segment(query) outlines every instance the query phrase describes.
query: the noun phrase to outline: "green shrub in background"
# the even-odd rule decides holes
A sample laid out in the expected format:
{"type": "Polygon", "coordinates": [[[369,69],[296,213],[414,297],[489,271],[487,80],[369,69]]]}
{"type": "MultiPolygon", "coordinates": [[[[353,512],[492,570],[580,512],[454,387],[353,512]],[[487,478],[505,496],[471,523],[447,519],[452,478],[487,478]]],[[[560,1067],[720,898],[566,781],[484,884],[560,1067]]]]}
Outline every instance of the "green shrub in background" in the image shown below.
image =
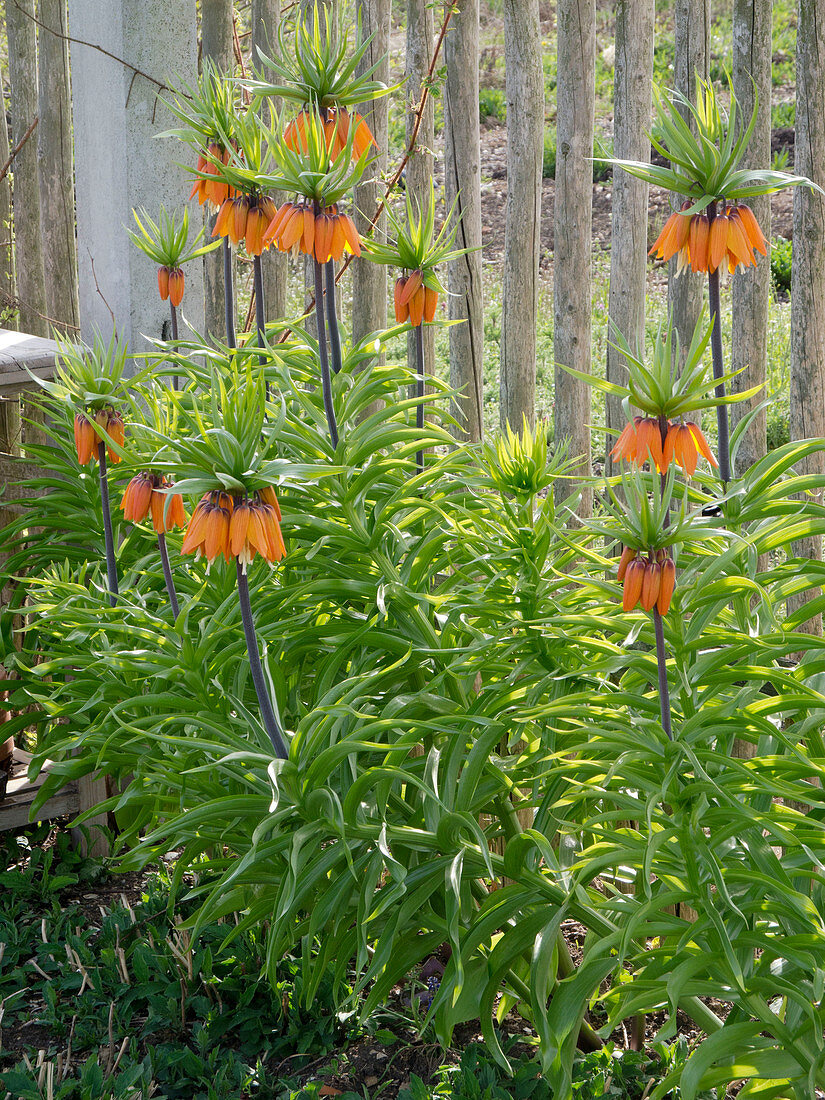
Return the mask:
{"type": "MultiPolygon", "coordinates": [[[[593,168],[593,182],[601,182],[612,178],[612,165],[605,158],[612,156],[612,142],[608,139],[597,138],[594,145],[593,168]]],[[[549,127],[545,129],[544,139],[543,162],[542,174],[544,179],[554,179],[556,171],[556,127],[549,127]]]]}
{"type": "Polygon", "coordinates": [[[555,127],[550,127],[545,129],[544,137],[543,158],[543,167],[542,171],[544,179],[551,179],[555,178],[556,166],[556,131],[555,127]]]}
{"type": "Polygon", "coordinates": [[[771,108],[771,128],[776,129],[793,128],[795,125],[795,109],[796,105],[794,100],[790,100],[775,104],[771,108]]]}
{"type": "Polygon", "coordinates": [[[774,237],[771,242],[770,259],[772,279],[776,290],[790,293],[791,289],[793,246],[792,240],[780,237],[774,237]]]}
{"type": "Polygon", "coordinates": [[[499,89],[491,88],[479,88],[479,115],[482,122],[491,117],[504,124],[507,118],[507,108],[505,92],[499,89]]]}

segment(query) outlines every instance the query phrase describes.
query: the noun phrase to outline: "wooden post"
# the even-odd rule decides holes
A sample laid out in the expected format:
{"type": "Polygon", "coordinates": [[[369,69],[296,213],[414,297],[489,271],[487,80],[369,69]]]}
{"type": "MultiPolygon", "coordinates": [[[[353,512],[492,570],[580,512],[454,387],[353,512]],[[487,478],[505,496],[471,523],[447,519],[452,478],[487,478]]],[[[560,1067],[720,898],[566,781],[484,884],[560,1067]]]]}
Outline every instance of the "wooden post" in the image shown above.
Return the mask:
{"type": "Polygon", "coordinates": [[[19,308],[18,326],[21,331],[44,337],[48,334],[43,257],[40,218],[40,199],[37,160],[37,129],[38,123],[36,25],[34,21],[34,0],[16,0],[5,4],[8,42],[12,143],[16,146],[30,130],[31,125],[35,127],[15,159],[13,175],[13,201],[17,297],[19,308]]]}
{"type": "MultiPolygon", "coordinates": [[[[288,255],[272,247],[261,255],[262,273],[267,320],[280,320],[286,317],[288,310],[288,255]]],[[[260,66],[257,52],[259,48],[269,56],[277,56],[279,51],[278,30],[281,19],[281,0],[252,0],[251,17],[252,62],[255,67],[260,66]]],[[[280,100],[273,100],[270,104],[270,120],[273,124],[280,105],[280,100]]],[[[278,205],[283,201],[280,195],[275,195],[275,200],[278,205]]]]}
{"type": "Polygon", "coordinates": [[[500,370],[500,417],[502,428],[508,423],[514,431],[519,431],[525,419],[532,429],[535,422],[536,344],[539,274],[544,124],[544,80],[542,64],[539,0],[504,0],[507,119],[507,189],[500,370]]]}
{"type": "MultiPolygon", "coordinates": [[[[613,173],[612,222],[609,297],[609,340],[617,330],[636,354],[644,354],[645,294],[649,185],[618,168],[613,173]]],[[[621,159],[647,161],[650,149],[648,131],[650,126],[655,0],[621,0],[616,9],[615,74],[614,79],[614,155],[621,159]]],[[[619,398],[607,394],[605,402],[607,434],[604,474],[611,476],[616,472],[609,451],[627,422],[619,398]]],[[[606,380],[622,385],[627,383],[627,360],[613,347],[607,346],[606,380]]]]}
{"type": "MultiPolygon", "coordinates": [[[[372,332],[387,328],[387,270],[385,266],[356,260],[352,266],[352,341],[355,346],[372,332]]],[[[387,165],[388,119],[388,96],[358,106],[376,140],[378,157],[355,190],[356,225],[360,233],[365,234],[383,195],[381,181],[387,165]]],[[[373,79],[389,82],[389,30],[391,10],[390,0],[359,0],[357,8],[364,37],[374,36],[359,68],[359,74],[378,63],[373,79]]],[[[383,213],[374,231],[375,240],[384,240],[386,233],[386,218],[383,213]]]]}
{"type": "MultiPolygon", "coordinates": [[[[771,166],[771,44],[772,10],[771,0],[735,0],[733,18],[733,88],[741,109],[742,125],[746,124],[754,108],[754,82],[759,101],[755,128],[741,166],[765,170],[771,166]]],[[[743,372],[731,380],[731,391],[735,392],[765,383],[767,363],[767,333],[771,280],[770,253],[750,269],[738,264],[732,280],[732,308],[733,330],[736,334],[731,350],[731,369],[743,372]]],[[[767,416],[764,408],[753,421],[742,439],[737,456],[737,469],[743,473],[767,452],[766,434],[767,416]]],[[[748,200],[768,242],[771,238],[771,205],[769,196],[758,196],[748,200]]],[[[764,390],[748,401],[730,406],[732,430],[742,417],[763,401],[766,395],[764,390]]]]}
{"type": "MultiPolygon", "coordinates": [[[[406,139],[408,148],[412,138],[416,117],[434,46],[434,23],[432,10],[427,0],[407,0],[407,15],[404,94],[406,102],[406,139]]],[[[433,173],[433,150],[435,142],[433,100],[429,96],[421,118],[415,147],[408,161],[406,171],[406,189],[409,196],[423,208],[429,201],[431,180],[433,173]]],[[[425,375],[433,375],[435,360],[435,330],[429,326],[424,326],[423,336],[425,375]]],[[[416,334],[410,331],[407,338],[407,360],[409,369],[413,374],[416,370],[416,334]]]]}
{"type": "Polygon", "coordinates": [[[39,117],[37,150],[40,187],[41,222],[47,310],[54,325],[69,335],[77,334],[79,327],[77,260],[75,232],[74,169],[72,151],[72,119],[69,77],[66,0],[38,0],[38,103],[39,117]]]}
{"type": "MultiPolygon", "coordinates": [[[[234,70],[232,6],[231,0],[202,0],[201,15],[201,34],[202,56],[214,62],[223,74],[231,76],[234,70]]],[[[226,341],[226,327],[223,252],[223,246],[203,256],[204,284],[205,323],[207,335],[216,337],[220,341],[226,341]]],[[[204,203],[203,212],[206,235],[210,240],[216,214],[204,203]]],[[[232,275],[237,279],[237,271],[233,252],[232,275]]]]}
{"type": "Polygon", "coordinates": [[[461,394],[452,410],[466,437],[476,442],[483,437],[483,291],[481,276],[481,201],[479,95],[479,0],[465,0],[452,21],[445,43],[447,73],[444,92],[445,176],[446,205],[449,210],[456,201],[456,215],[460,221],[455,246],[472,250],[448,264],[449,320],[463,322],[450,328],[450,382],[461,394]]]}
{"type": "MultiPolygon", "coordinates": [[[[15,311],[14,292],[14,275],[12,235],[11,177],[8,173],[0,182],[0,324],[7,326],[15,311]]],[[[7,164],[10,155],[8,128],[5,124],[6,113],[4,97],[0,97],[3,107],[2,124],[0,128],[0,164],[7,164]]]]}
{"type": "MultiPolygon", "coordinates": [[[[791,327],[790,432],[793,439],[825,436],[825,198],[822,193],[799,187],[794,195],[791,327]]],[[[821,47],[825,30],[819,0],[799,0],[797,30],[795,172],[807,176],[821,188],[825,188],[825,60],[821,47]]],[[[813,537],[794,544],[794,553],[809,558],[822,559],[822,537],[813,537]]],[[[823,472],[823,455],[820,451],[797,465],[798,472],[823,472]]],[[[822,618],[818,614],[798,628],[813,634],[822,634],[822,618]]],[[[789,603],[789,607],[798,608],[805,598],[820,593],[817,588],[789,603]]],[[[821,504],[823,495],[820,490],[815,497],[821,504]]]]}
{"type": "MultiPolygon", "coordinates": [[[[707,80],[710,25],[710,0],[676,0],[675,13],[675,88],[694,104],[696,96],[696,75],[707,80]]],[[[686,268],[677,276],[677,256],[670,260],[668,286],[668,307],[680,339],[680,353],[683,361],[704,301],[705,276],[686,268]]],[[[675,210],[684,196],[673,196],[675,210]]],[[[685,121],[690,121],[689,112],[684,110],[685,121]]]]}
{"type": "MultiPolygon", "coordinates": [[[[560,0],[557,7],[558,43],[556,192],[554,210],[554,356],[556,362],[589,374],[591,366],[591,297],[592,163],[595,105],[595,0],[560,0]]],[[[570,456],[579,460],[577,468],[585,479],[591,476],[590,417],[590,387],[555,367],[555,439],[557,447],[565,439],[569,440],[570,456]]],[[[586,517],[592,511],[592,489],[582,481],[579,514],[586,517]]],[[[559,482],[554,491],[560,500],[572,490],[569,482],[559,482]]]]}

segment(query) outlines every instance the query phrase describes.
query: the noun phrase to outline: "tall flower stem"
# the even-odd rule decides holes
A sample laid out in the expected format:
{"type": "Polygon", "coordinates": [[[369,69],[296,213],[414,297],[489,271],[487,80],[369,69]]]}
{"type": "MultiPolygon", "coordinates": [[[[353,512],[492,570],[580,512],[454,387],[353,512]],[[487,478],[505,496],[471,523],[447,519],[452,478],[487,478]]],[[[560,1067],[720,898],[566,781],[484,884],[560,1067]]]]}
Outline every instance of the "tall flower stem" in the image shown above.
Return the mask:
{"type": "MultiPolygon", "coordinates": [[[[720,381],[724,373],[724,367],[721,328],[720,289],[719,268],[708,274],[709,305],[713,326],[711,336],[711,346],[713,375],[717,382],[715,389],[715,396],[723,399],[726,395],[725,383],[720,381]]],[[[731,479],[728,406],[724,403],[717,406],[718,448],[720,478],[725,486],[731,479]]],[[[711,204],[708,209],[711,225],[715,216],[715,204],[711,204]]]]}
{"type": "Polygon", "coordinates": [[[110,606],[115,606],[119,592],[110,506],[107,467],[106,446],[102,439],[98,444],[98,453],[101,499],[103,519],[109,595],[110,606]]]}
{"type": "Polygon", "coordinates": [[[237,574],[237,582],[242,621],[252,677],[258,700],[263,723],[276,755],[282,759],[288,758],[288,750],[269,695],[260,659],[258,644],[250,600],[248,577],[240,560],[236,562],[237,574]]]}
{"type": "MultiPolygon", "coordinates": [[[[416,409],[416,426],[419,433],[423,435],[424,419],[425,370],[423,324],[419,324],[415,330],[415,342],[417,375],[416,384],[416,395],[418,402],[416,409]]],[[[424,467],[424,454],[422,449],[417,452],[416,457],[417,473],[422,474],[424,467]]]]}
{"type": "MultiPolygon", "coordinates": [[[[255,300],[256,327],[259,347],[263,348],[265,344],[265,306],[261,255],[254,255],[253,260],[253,280],[255,300]]],[[[265,364],[265,357],[263,354],[258,358],[261,365],[265,364]]]]}
{"type": "Polygon", "coordinates": [[[669,740],[672,740],[672,730],[670,702],[666,666],[666,658],[662,617],[655,606],[652,611],[655,632],[661,719],[664,730],[669,740]]]}
{"type": "MultiPolygon", "coordinates": [[[[176,341],[178,340],[178,321],[176,308],[170,298],[170,312],[171,334],[171,338],[176,341]]],[[[173,387],[176,391],[179,387],[179,379],[176,374],[173,378],[173,387]]]]}
{"type": "Polygon", "coordinates": [[[157,536],[158,544],[166,587],[173,613],[176,619],[179,616],[180,610],[169,559],[165,536],[164,532],[159,532],[157,536]]]}
{"type": "Polygon", "coordinates": [[[335,275],[335,267],[334,260],[330,259],[325,265],[326,307],[329,334],[332,368],[335,374],[339,373],[342,367],[342,356],[336,304],[335,275]]]}
{"type": "Polygon", "coordinates": [[[323,301],[324,295],[322,271],[322,265],[314,259],[315,302],[319,353],[322,381],[324,406],[333,448],[338,448],[338,431],[332,395],[332,390],[326,338],[326,332],[323,301]]]}
{"type": "Polygon", "coordinates": [[[235,330],[234,307],[233,271],[231,247],[228,237],[223,237],[223,246],[224,289],[225,301],[225,318],[227,345],[231,348],[237,347],[235,330]]]}

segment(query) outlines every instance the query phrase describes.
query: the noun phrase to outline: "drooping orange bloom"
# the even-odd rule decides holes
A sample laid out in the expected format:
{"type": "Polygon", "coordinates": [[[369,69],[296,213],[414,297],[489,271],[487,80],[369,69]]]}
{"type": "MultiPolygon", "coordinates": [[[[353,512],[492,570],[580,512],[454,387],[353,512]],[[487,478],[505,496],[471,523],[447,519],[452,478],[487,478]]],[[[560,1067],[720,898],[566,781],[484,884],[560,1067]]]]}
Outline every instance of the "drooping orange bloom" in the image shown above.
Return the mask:
{"type": "Polygon", "coordinates": [[[260,493],[255,495],[252,501],[245,500],[235,505],[230,522],[230,553],[240,561],[245,569],[258,553],[271,565],[282,559],[285,553],[285,547],[279,523],[279,508],[263,500],[260,493]]]}
{"type": "Polygon", "coordinates": [[[636,429],[636,450],[635,461],[640,465],[651,459],[659,472],[663,472],[665,467],[663,461],[661,431],[658,418],[645,417],[640,419],[636,429]]]}
{"type": "Polygon", "coordinates": [[[674,459],[690,478],[695,474],[698,458],[701,453],[714,468],[719,466],[713,455],[701,430],[693,421],[683,423],[670,423],[662,452],[663,466],[666,469],[674,459]]]}
{"type": "MultiPolygon", "coordinates": [[[[751,209],[742,203],[724,209],[710,217],[707,212],[690,215],[679,212],[671,214],[649,253],[666,261],[678,253],[678,267],[680,271],[689,264],[693,272],[712,273],[726,261],[730,272],[739,264],[750,266],[755,264],[754,250],[766,256],[767,250],[765,238],[751,209]]],[[[682,210],[689,208],[690,202],[684,202],[682,210]]]]}
{"type": "MultiPolygon", "coordinates": [[[[690,203],[685,201],[682,205],[682,210],[672,213],[666,222],[659,236],[649,251],[649,255],[657,254],[657,258],[669,261],[672,256],[685,252],[685,263],[686,261],[686,252],[692,216],[682,212],[690,207],[690,203]]],[[[680,256],[680,267],[683,266],[680,256]]]]}
{"type": "Polygon", "coordinates": [[[270,220],[260,206],[256,205],[249,210],[246,223],[245,242],[247,254],[251,256],[259,256],[263,250],[263,237],[270,220]]]}
{"type": "Polygon", "coordinates": [[[169,276],[169,299],[172,306],[176,308],[180,305],[184,293],[185,279],[184,274],[181,268],[175,268],[170,271],[169,276]]]}
{"type": "Polygon", "coordinates": [[[438,294],[435,289],[424,285],[422,271],[416,270],[408,276],[402,276],[396,281],[394,302],[396,319],[399,324],[408,320],[413,327],[419,327],[423,321],[432,322],[435,316],[438,298],[438,294]]]}
{"type": "Polygon", "coordinates": [[[150,510],[155,481],[154,476],[146,472],[141,472],[131,479],[124,492],[120,507],[124,514],[124,518],[135,523],[142,522],[150,510]]]}
{"type": "Polygon", "coordinates": [[[229,494],[217,491],[213,491],[206,494],[196,506],[183,541],[182,554],[195,553],[197,559],[205,557],[210,567],[217,556],[222,553],[226,560],[230,561],[229,538],[230,524],[233,507],[233,500],[229,494]]]}
{"type": "MultiPolygon", "coordinates": [[[[200,206],[207,202],[216,209],[228,198],[232,190],[229,185],[219,178],[211,179],[200,177],[195,180],[189,199],[197,197],[200,206]]],[[[207,154],[199,153],[197,165],[197,171],[207,173],[217,177],[220,172],[220,168],[229,162],[229,152],[216,142],[209,143],[207,154]]]]}
{"type": "Polygon", "coordinates": [[[656,561],[645,563],[645,568],[640,599],[643,610],[651,611],[659,598],[661,582],[661,565],[656,561]]]}
{"type": "Polygon", "coordinates": [[[641,597],[645,571],[645,562],[637,558],[629,563],[624,577],[623,598],[623,610],[627,612],[633,610],[641,597]]]}
{"type": "Polygon", "coordinates": [[[646,559],[636,557],[636,552],[632,551],[633,557],[629,560],[624,574],[623,601],[623,611],[631,611],[640,603],[642,609],[649,612],[656,608],[661,616],[669,610],[675,585],[675,564],[665,549],[657,552],[654,560],[652,554],[646,559]]]}
{"type": "Polygon", "coordinates": [[[177,493],[173,494],[157,491],[161,489],[169,488],[172,484],[165,478],[160,478],[157,485],[153,489],[151,500],[151,512],[154,531],[158,534],[165,534],[177,527],[182,528],[186,526],[188,518],[184,508],[182,496],[177,493]]]}
{"type": "Polygon", "coordinates": [[[97,457],[97,450],[98,438],[91,421],[85,412],[75,414],[74,423],[74,437],[78,460],[81,465],[85,465],[97,457]]]}
{"type": "Polygon", "coordinates": [[[312,204],[291,202],[283,205],[274,213],[262,237],[262,248],[267,249],[274,243],[280,251],[306,254],[323,264],[331,259],[338,263],[346,252],[359,257],[362,251],[360,236],[351,217],[338,211],[337,206],[333,205],[325,208],[316,214],[312,204]]]}
{"type": "Polygon", "coordinates": [[[669,610],[675,585],[675,564],[671,557],[666,557],[661,564],[661,576],[659,593],[657,601],[657,609],[660,615],[664,616],[669,610]]]}
{"type": "Polygon", "coordinates": [[[182,269],[178,267],[161,266],[158,270],[158,283],[161,300],[169,299],[174,307],[178,307],[183,297],[185,278],[182,269]]]}
{"type": "MultiPolygon", "coordinates": [[[[368,125],[361,115],[356,112],[351,113],[343,108],[332,107],[321,110],[327,149],[331,159],[337,158],[347,143],[351,126],[355,126],[352,150],[353,158],[358,159],[373,145],[377,145],[368,125]]],[[[285,144],[293,151],[306,155],[308,151],[307,129],[309,122],[309,112],[305,108],[288,125],[284,133],[285,144]]]]}
{"type": "Polygon", "coordinates": [[[642,416],[635,416],[633,422],[626,425],[610,453],[611,459],[635,462],[637,451],[637,429],[642,420],[642,416]]]}
{"type": "Polygon", "coordinates": [[[166,478],[144,471],[132,478],[124,492],[120,507],[124,514],[124,518],[134,523],[143,522],[151,511],[153,527],[156,533],[166,533],[176,527],[186,526],[187,519],[180,494],[168,494],[158,490],[171,487],[166,478]],[[170,502],[167,509],[167,500],[170,502]]]}
{"type": "Polygon", "coordinates": [[[635,560],[637,556],[637,551],[631,547],[625,546],[622,551],[617,572],[617,581],[621,583],[624,579],[628,568],[631,562],[635,560]]]}
{"type": "MultiPolygon", "coordinates": [[[[122,448],[125,442],[125,427],[122,417],[111,405],[96,412],[95,417],[96,423],[111,437],[112,441],[122,448]]],[[[114,464],[121,462],[121,456],[107,444],[108,459],[114,464]]],[[[94,441],[98,444],[102,441],[96,436],[94,441]]],[[[97,445],[94,452],[97,457],[97,445]]]]}

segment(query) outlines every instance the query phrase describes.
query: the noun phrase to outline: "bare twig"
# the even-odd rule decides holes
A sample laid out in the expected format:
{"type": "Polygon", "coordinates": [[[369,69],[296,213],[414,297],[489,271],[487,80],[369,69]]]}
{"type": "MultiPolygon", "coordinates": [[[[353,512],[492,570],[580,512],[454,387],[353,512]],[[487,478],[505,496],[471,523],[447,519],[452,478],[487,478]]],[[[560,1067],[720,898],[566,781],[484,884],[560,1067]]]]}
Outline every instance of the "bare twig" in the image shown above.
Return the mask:
{"type": "Polygon", "coordinates": [[[38,124],[40,116],[36,116],[20,140],[11,151],[10,155],[4,166],[0,170],[0,182],[4,179],[17,155],[18,155],[34,131],[38,124]]]}
{"type": "Polygon", "coordinates": [[[169,86],[120,57],[114,54],[97,44],[62,33],[42,22],[35,16],[23,9],[18,0],[13,0],[15,7],[34,22],[40,28],[72,44],[82,45],[95,50],[126,67],[137,75],[140,75],[157,86],[159,90],[172,90],[169,86]]]}
{"type": "Polygon", "coordinates": [[[87,246],[87,251],[89,255],[90,263],[97,294],[98,294],[106,307],[111,317],[113,325],[114,336],[117,340],[117,328],[115,316],[113,311],[107,300],[101,291],[96,274],[94,260],[90,251],[87,246]]]}

